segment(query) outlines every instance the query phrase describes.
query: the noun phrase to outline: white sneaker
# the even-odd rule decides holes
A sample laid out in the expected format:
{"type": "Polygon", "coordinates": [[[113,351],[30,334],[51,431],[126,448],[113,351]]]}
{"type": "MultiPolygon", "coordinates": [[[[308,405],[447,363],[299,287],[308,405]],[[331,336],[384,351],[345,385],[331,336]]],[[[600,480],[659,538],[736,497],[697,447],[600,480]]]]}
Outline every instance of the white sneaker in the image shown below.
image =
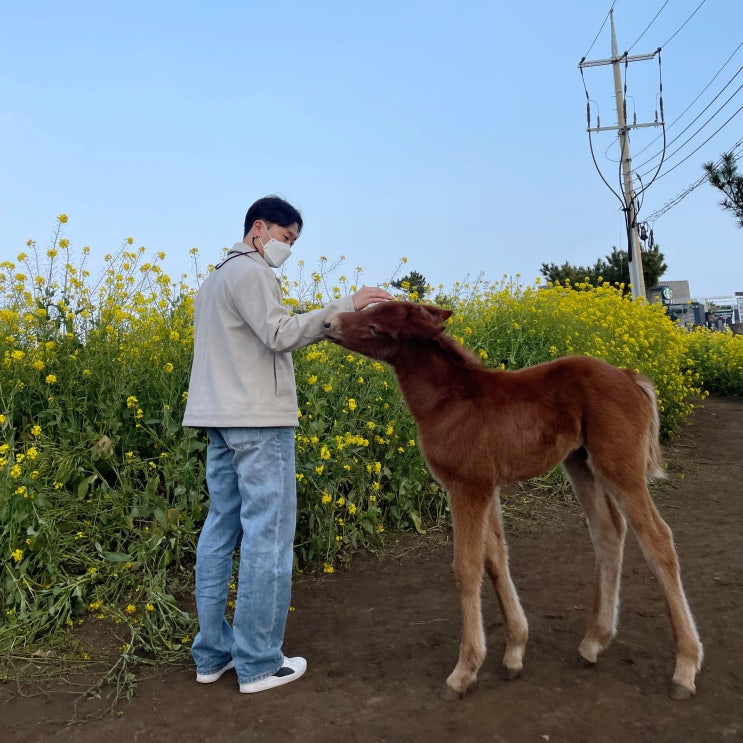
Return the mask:
{"type": "Polygon", "coordinates": [[[240,693],[255,693],[290,683],[300,678],[305,672],[308,664],[304,658],[300,657],[286,658],[285,656],[282,666],[275,674],[253,682],[240,683],[239,688],[240,693]]]}
{"type": "Polygon", "coordinates": [[[197,673],[196,679],[197,683],[207,684],[216,682],[225,672],[233,668],[235,663],[231,660],[221,668],[216,671],[207,674],[203,673],[197,673]]]}

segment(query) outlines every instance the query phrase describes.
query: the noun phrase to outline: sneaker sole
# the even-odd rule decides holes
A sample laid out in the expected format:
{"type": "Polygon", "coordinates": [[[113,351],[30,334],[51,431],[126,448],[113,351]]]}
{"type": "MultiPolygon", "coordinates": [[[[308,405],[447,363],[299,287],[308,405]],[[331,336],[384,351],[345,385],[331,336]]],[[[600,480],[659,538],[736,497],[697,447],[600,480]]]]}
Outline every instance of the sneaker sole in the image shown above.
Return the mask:
{"type": "Polygon", "coordinates": [[[226,672],[234,668],[234,663],[230,660],[224,667],[213,673],[209,674],[197,674],[196,679],[197,683],[207,684],[216,682],[226,672]]]}
{"type": "Polygon", "coordinates": [[[241,684],[239,689],[241,693],[257,693],[288,684],[301,678],[306,671],[306,667],[299,669],[294,669],[294,672],[285,676],[270,676],[255,682],[241,684]]]}

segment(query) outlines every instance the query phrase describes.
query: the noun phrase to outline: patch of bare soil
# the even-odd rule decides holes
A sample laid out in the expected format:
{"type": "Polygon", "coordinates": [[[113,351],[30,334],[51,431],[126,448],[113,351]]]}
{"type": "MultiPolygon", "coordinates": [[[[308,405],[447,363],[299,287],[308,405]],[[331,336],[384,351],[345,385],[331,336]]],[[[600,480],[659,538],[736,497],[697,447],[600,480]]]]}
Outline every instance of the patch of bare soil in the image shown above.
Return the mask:
{"type": "Polygon", "coordinates": [[[362,742],[377,741],[588,743],[648,741],[743,741],[743,518],[741,437],[743,433],[743,402],[710,398],[694,413],[691,426],[666,449],[671,479],[654,489],[656,501],[673,530],[681,559],[683,579],[705,648],[705,664],[697,682],[697,695],[689,702],[672,702],[665,693],[674,665],[671,632],[659,586],[645,564],[634,538],[628,538],[623,574],[622,603],[618,636],[593,670],[573,665],[591,598],[593,558],[588,532],[576,507],[559,508],[547,501],[527,502],[528,519],[508,519],[512,572],[531,625],[523,677],[515,682],[502,681],[498,672],[504,647],[503,626],[489,583],[484,586],[484,607],[489,653],[476,686],[460,701],[443,701],[442,690],[458,654],[459,610],[451,570],[452,545],[447,531],[405,536],[385,556],[357,555],[348,571],[296,578],[285,652],[306,655],[310,668],[298,683],[257,695],[240,695],[231,672],[211,686],[196,685],[192,666],[143,669],[135,696],[104,715],[105,701],[79,695],[87,680],[82,672],[42,685],[9,681],[0,686],[2,741],[178,741],[182,743],[211,740],[362,742]]]}

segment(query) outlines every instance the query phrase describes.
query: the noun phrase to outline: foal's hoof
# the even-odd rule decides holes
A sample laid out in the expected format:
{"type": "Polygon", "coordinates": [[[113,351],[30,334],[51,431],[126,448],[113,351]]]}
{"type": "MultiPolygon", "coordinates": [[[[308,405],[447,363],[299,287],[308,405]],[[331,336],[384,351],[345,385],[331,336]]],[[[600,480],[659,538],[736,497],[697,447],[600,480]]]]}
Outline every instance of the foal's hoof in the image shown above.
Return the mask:
{"type": "Polygon", "coordinates": [[[513,681],[521,677],[522,669],[512,669],[502,664],[501,669],[501,678],[506,681],[513,681]]]}
{"type": "Polygon", "coordinates": [[[695,692],[687,687],[675,681],[671,681],[669,687],[669,697],[674,700],[679,701],[685,701],[690,699],[695,692]]]}
{"type": "Polygon", "coordinates": [[[579,653],[577,653],[575,659],[575,663],[576,667],[585,669],[594,668],[596,665],[596,661],[591,661],[585,658],[579,653]]]}
{"type": "Polygon", "coordinates": [[[465,696],[467,689],[460,691],[451,688],[450,686],[446,685],[444,690],[441,695],[441,698],[446,701],[453,701],[461,699],[465,696]]]}

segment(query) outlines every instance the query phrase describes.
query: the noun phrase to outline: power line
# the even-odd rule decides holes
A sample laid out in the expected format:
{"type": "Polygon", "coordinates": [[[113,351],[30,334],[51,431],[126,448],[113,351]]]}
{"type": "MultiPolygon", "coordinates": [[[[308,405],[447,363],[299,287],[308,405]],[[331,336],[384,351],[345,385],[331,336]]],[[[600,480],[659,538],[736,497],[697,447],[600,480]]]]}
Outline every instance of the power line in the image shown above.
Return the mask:
{"type": "MultiPolygon", "coordinates": [[[[736,90],[697,130],[675,150],[667,157],[671,158],[677,154],[708,125],[712,122],[715,118],[736,95],[743,87],[742,83],[736,90]]],[[[664,173],[664,175],[672,171],[676,167],[687,160],[690,155],[696,152],[723,127],[743,109],[743,107],[741,107],[716,132],[698,147],[692,151],[689,155],[664,173]]],[[[648,160],[639,167],[646,164],[651,161],[648,160]]],[[[647,173],[643,174],[647,176],[647,173]]]]}
{"type": "Polygon", "coordinates": [[[616,4],[617,0],[613,0],[610,10],[607,13],[594,39],[589,48],[584,55],[582,59],[586,59],[599,37],[608,19],[611,12],[616,4]]]}
{"type": "Polygon", "coordinates": [[[666,0],[656,14],[643,31],[626,51],[630,52],[634,47],[640,40],[650,28],[663,10],[666,6],[670,0],[666,0]]]}
{"type": "MultiPolygon", "coordinates": [[[[718,70],[709,82],[682,112],[670,123],[665,127],[669,131],[683,116],[699,99],[704,94],[714,81],[737,53],[743,45],[741,41],[736,48],[718,70]]],[[[652,140],[647,145],[637,152],[638,155],[650,148],[663,135],[659,135],[652,140]]]]}
{"type": "Polygon", "coordinates": [[[738,110],[723,123],[718,129],[696,148],[691,152],[681,161],[663,173],[659,178],[663,177],[674,170],[686,161],[720,132],[725,126],[743,110],[743,105],[738,110]]]}
{"type": "Polygon", "coordinates": [[[697,12],[704,4],[707,0],[702,0],[702,1],[681,26],[672,35],[665,43],[661,45],[661,48],[665,47],[687,24],[694,16],[697,12]]]}
{"type": "MultiPolygon", "coordinates": [[[[743,70],[743,65],[738,70],[723,87],[717,94],[682,131],[664,145],[663,153],[666,147],[671,145],[679,139],[711,106],[722,94],[725,90],[743,70]]],[[[737,94],[743,87],[741,84],[737,89],[704,124],[681,145],[675,151],[668,156],[671,157],[676,154],[698,134],[706,126],[711,122],[714,118],[737,94]]],[[[659,151],[640,164],[635,167],[639,169],[648,164],[662,152],[659,151]]]]}
{"type": "MultiPolygon", "coordinates": [[[[706,173],[695,182],[689,186],[659,209],[648,216],[646,221],[654,223],[660,217],[683,200],[701,185],[709,179],[706,173]]],[[[743,145],[743,139],[739,139],[729,151],[733,153],[743,145]]],[[[718,168],[722,162],[721,158],[716,164],[718,168]]],[[[739,155],[734,159],[739,160],[743,155],[739,155]]]]}

